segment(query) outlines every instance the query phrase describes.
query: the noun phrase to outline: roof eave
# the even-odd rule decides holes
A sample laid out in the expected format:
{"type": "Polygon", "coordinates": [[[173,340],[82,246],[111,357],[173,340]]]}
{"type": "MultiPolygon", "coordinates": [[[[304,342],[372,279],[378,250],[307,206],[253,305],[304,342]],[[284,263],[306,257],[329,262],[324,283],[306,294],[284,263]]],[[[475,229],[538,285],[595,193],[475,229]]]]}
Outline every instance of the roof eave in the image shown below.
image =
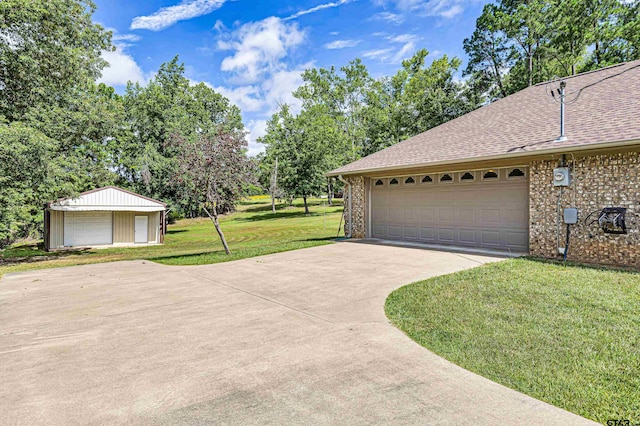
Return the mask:
{"type": "Polygon", "coordinates": [[[631,147],[629,146],[640,145],[640,139],[633,139],[620,141],[589,144],[587,145],[562,146],[532,151],[521,151],[510,153],[451,160],[412,164],[397,165],[386,167],[370,168],[345,171],[338,169],[326,173],[325,176],[330,177],[335,177],[341,175],[358,175],[366,173],[370,173],[390,171],[404,169],[414,169],[439,166],[450,164],[455,164],[468,163],[525,157],[540,156],[581,151],[587,151],[610,148],[631,147]]]}

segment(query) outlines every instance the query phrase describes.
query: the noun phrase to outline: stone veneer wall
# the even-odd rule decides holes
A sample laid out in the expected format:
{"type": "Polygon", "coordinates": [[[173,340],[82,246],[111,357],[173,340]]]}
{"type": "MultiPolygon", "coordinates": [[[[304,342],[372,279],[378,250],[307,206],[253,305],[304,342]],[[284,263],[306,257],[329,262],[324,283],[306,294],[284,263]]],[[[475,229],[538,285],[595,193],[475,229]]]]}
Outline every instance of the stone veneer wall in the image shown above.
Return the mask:
{"type": "MultiPolygon", "coordinates": [[[[561,203],[561,212],[566,207],[577,207],[579,214],[578,224],[572,225],[568,259],[584,262],[640,267],[640,215],[640,189],[640,152],[629,152],[620,154],[606,155],[598,155],[573,159],[570,154],[566,156],[566,165],[572,169],[572,186],[564,187],[561,203]],[[618,235],[604,233],[596,223],[588,227],[584,222],[587,215],[593,211],[600,210],[605,207],[627,207],[626,219],[628,234],[618,235]]],[[[540,160],[531,163],[530,174],[530,255],[552,258],[557,256],[556,230],[558,214],[557,204],[560,189],[553,186],[553,169],[559,165],[557,160],[540,160]]],[[[559,215],[561,225],[559,246],[564,247],[566,227],[559,215]]],[[[589,219],[597,218],[597,212],[589,219]]]]}
{"type": "MultiPolygon", "coordinates": [[[[353,221],[352,238],[364,238],[366,234],[366,199],[365,180],[363,176],[345,178],[351,185],[351,191],[353,199],[352,210],[353,221]]],[[[345,235],[347,235],[349,231],[349,207],[348,200],[349,192],[347,187],[345,187],[344,194],[344,206],[345,235]]]]}

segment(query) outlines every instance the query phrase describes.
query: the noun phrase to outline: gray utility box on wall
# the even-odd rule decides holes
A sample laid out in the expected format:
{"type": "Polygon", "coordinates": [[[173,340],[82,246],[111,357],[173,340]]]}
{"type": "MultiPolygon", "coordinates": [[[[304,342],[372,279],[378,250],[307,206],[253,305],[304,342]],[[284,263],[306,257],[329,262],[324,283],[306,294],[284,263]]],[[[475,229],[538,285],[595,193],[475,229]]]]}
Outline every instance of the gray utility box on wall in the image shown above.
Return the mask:
{"type": "Polygon", "coordinates": [[[576,224],[578,220],[578,210],[575,208],[565,208],[564,211],[564,223],[567,224],[576,224]]]}
{"type": "Polygon", "coordinates": [[[569,167],[559,167],[554,169],[553,178],[554,186],[569,186],[571,182],[571,176],[569,167]]]}

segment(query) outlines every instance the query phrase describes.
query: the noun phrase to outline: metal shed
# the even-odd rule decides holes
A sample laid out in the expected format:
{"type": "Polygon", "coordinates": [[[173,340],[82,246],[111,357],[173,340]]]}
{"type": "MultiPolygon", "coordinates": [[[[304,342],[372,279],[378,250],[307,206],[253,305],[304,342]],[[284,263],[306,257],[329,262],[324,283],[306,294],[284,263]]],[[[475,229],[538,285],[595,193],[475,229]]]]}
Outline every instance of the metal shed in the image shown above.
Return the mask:
{"type": "Polygon", "coordinates": [[[162,244],[164,240],[166,204],[156,200],[116,187],[110,186],[81,193],[77,197],[62,199],[45,204],[44,223],[44,241],[46,250],[51,250],[75,247],[123,246],[145,244],[162,244]]]}

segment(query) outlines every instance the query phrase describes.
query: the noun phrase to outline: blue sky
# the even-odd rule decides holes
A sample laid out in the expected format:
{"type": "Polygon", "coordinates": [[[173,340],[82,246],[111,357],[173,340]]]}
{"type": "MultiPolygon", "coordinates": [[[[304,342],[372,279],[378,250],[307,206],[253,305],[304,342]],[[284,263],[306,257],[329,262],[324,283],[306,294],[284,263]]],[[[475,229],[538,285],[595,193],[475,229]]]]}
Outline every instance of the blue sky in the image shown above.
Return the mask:
{"type": "Polygon", "coordinates": [[[264,133],[265,123],[280,103],[298,104],[291,94],[301,83],[300,72],[309,67],[342,66],[356,57],[361,58],[374,77],[394,74],[399,68],[402,60],[411,56],[420,48],[428,48],[431,60],[445,54],[466,59],[462,47],[463,39],[471,35],[483,5],[484,0],[304,0],[300,1],[208,0],[96,0],[98,8],[93,19],[113,31],[117,52],[106,52],[103,57],[110,63],[101,80],[122,92],[128,80],[144,83],[152,77],[162,63],[171,60],[177,53],[185,64],[187,77],[195,82],[205,82],[241,108],[252,156],[263,150],[255,140],[264,133]]]}

